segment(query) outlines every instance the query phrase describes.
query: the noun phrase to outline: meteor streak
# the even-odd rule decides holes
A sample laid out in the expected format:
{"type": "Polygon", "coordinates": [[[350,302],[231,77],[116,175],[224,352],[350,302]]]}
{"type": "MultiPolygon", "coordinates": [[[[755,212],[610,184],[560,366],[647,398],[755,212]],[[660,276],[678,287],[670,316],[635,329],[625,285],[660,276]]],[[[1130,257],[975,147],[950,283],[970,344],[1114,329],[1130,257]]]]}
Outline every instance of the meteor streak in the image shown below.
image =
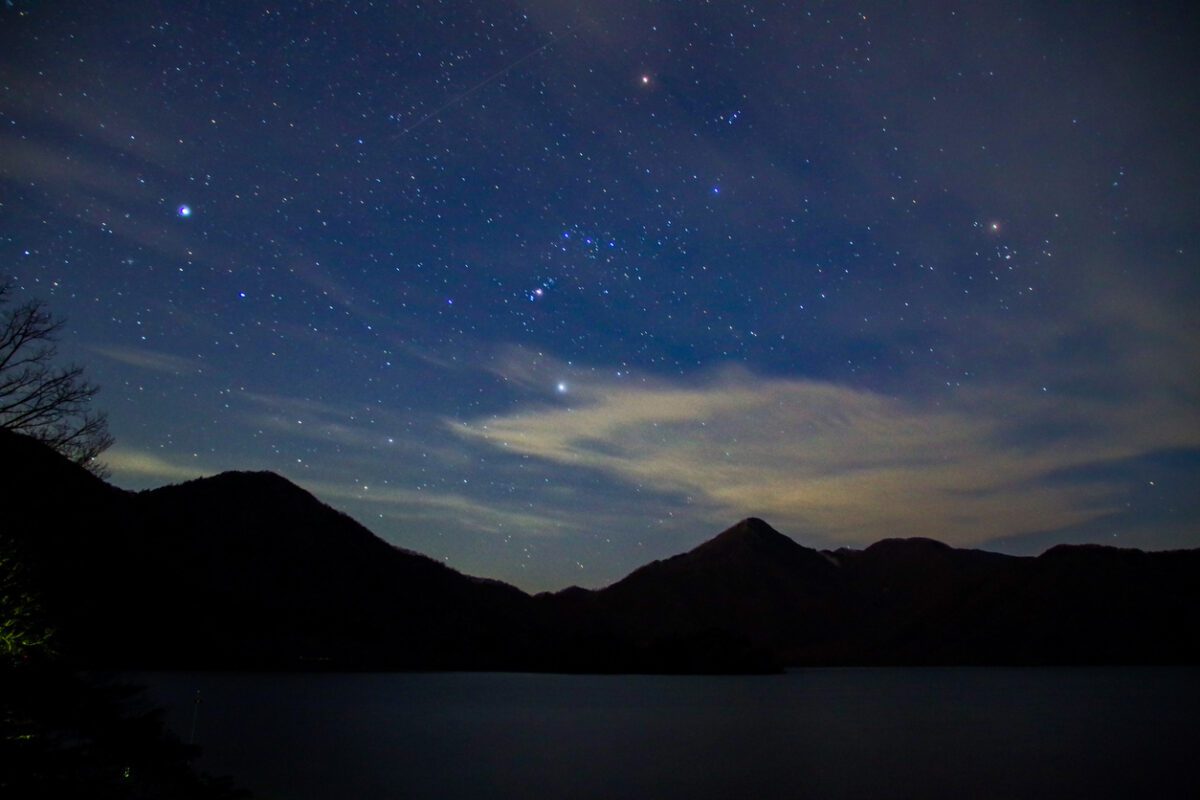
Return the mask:
{"type": "Polygon", "coordinates": [[[423,124],[481,89],[496,79],[510,71],[525,61],[540,53],[551,45],[555,43],[559,37],[553,34],[549,41],[532,50],[465,91],[455,96],[401,131],[397,134],[397,138],[403,137],[423,124]]]}

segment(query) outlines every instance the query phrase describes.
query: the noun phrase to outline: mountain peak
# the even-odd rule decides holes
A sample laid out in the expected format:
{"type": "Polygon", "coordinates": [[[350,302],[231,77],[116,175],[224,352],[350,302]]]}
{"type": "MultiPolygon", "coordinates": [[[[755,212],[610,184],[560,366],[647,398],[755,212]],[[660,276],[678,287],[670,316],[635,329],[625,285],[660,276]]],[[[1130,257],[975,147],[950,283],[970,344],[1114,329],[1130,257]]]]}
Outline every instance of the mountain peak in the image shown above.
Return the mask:
{"type": "Polygon", "coordinates": [[[312,494],[280,474],[269,471],[225,471],[215,475],[193,479],[182,483],[149,490],[145,494],[157,496],[174,496],[183,493],[196,497],[218,496],[224,498],[255,498],[318,505],[322,505],[312,494]]]}
{"type": "Polygon", "coordinates": [[[784,536],[759,517],[748,517],[735,524],[718,535],[715,539],[765,538],[784,536]]]}
{"type": "Polygon", "coordinates": [[[777,553],[789,553],[804,549],[791,538],[779,532],[761,518],[750,517],[742,520],[693,550],[692,553],[703,555],[726,554],[736,552],[777,553]]]}

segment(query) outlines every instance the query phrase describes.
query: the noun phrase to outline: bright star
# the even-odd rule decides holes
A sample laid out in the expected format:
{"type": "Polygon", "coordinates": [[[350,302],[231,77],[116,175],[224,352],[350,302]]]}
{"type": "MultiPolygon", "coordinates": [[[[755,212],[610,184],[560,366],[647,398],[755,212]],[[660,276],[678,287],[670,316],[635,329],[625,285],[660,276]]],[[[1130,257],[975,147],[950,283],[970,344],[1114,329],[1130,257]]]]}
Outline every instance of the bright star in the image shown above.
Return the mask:
{"type": "Polygon", "coordinates": [[[650,76],[646,75],[642,75],[640,80],[643,85],[648,85],[650,82],[650,76]]]}
{"type": "Polygon", "coordinates": [[[565,382],[559,382],[556,387],[558,393],[563,394],[567,393],[568,387],[565,382]]]}
{"type": "Polygon", "coordinates": [[[186,204],[183,204],[177,207],[177,216],[181,218],[187,218],[191,216],[192,210],[190,206],[186,204]]]}

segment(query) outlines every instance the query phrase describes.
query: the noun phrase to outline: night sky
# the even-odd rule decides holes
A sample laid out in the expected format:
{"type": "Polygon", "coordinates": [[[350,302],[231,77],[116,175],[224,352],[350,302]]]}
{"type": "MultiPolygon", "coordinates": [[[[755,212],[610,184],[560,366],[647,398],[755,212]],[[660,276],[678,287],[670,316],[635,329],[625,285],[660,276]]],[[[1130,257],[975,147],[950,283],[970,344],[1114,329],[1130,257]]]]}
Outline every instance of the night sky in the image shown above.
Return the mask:
{"type": "Polygon", "coordinates": [[[398,545],[531,590],[604,585],[647,561],[685,550],[745,516],[760,516],[807,547],[863,546],[884,537],[926,535],[959,545],[1033,555],[1058,542],[1099,542],[1147,548],[1200,547],[1200,72],[1197,15],[1183,4],[969,2],[768,3],[702,2],[57,3],[10,0],[0,10],[0,271],[67,321],[60,348],[96,381],[117,444],[106,454],[116,485],[136,490],[230,469],[274,469],[398,545]]]}

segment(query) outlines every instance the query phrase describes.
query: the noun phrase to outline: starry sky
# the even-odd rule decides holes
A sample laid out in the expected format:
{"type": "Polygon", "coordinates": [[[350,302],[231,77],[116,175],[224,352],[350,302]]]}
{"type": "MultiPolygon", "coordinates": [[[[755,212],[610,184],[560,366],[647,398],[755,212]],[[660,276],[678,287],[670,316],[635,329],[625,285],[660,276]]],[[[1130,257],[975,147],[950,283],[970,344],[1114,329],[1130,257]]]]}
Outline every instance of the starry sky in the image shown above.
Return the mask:
{"type": "Polygon", "coordinates": [[[688,549],[745,516],[760,516],[808,547],[862,546],[884,537],[927,535],[958,545],[1033,555],[1058,542],[1099,542],[1147,548],[1200,547],[1200,227],[1200,24],[1186,4],[995,2],[520,2],[59,3],[9,0],[0,9],[0,273],[67,320],[60,350],[88,368],[117,444],[106,454],[115,485],[138,490],[230,469],[273,469],[396,544],[532,591],[607,584],[643,563],[688,549]]]}

